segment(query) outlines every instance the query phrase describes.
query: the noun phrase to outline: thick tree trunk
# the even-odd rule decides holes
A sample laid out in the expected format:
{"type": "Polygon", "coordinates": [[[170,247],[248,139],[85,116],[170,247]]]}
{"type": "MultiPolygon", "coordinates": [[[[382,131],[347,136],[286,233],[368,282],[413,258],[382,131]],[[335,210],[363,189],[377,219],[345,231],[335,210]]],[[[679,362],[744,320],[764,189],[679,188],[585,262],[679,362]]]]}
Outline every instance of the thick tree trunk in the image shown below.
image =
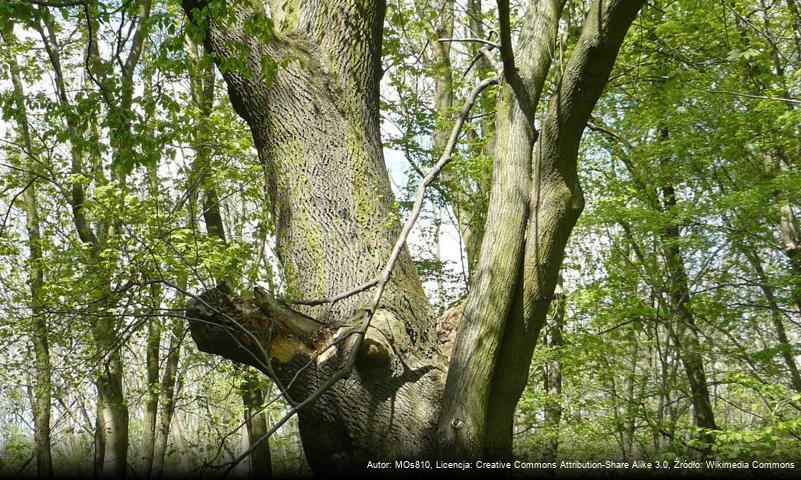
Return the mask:
{"type": "MultiPolygon", "coordinates": [[[[533,115],[549,69],[561,6],[558,0],[540,2],[530,2],[518,50],[520,69],[518,73],[511,54],[511,36],[507,25],[501,39],[506,80],[499,95],[496,125],[496,146],[492,186],[485,228],[475,270],[471,275],[471,288],[454,345],[439,430],[442,446],[456,457],[481,458],[507,458],[511,457],[512,417],[519,395],[501,400],[511,405],[511,409],[496,410],[498,399],[493,393],[492,374],[497,360],[501,363],[510,352],[509,346],[502,343],[507,324],[522,316],[520,300],[522,293],[521,273],[531,177],[532,148],[536,139],[533,115]]],[[[508,5],[505,11],[499,11],[501,22],[508,22],[508,5]]],[[[528,371],[531,355],[523,360],[528,371]]]]}
{"type": "MultiPolygon", "coordinates": [[[[222,59],[242,54],[232,49],[232,38],[246,43],[248,53],[244,58],[254,75],[229,70],[224,73],[233,105],[250,125],[261,160],[266,166],[277,233],[277,251],[291,297],[309,299],[337,295],[376,277],[386,262],[399,232],[392,207],[393,199],[383,158],[379,131],[378,90],[381,39],[384,9],[381,2],[353,1],[334,4],[283,1],[273,6],[274,20],[280,31],[267,45],[243,31],[245,20],[255,12],[243,4],[236,7],[235,19],[223,25],[213,18],[207,27],[206,46],[222,59]],[[289,64],[279,69],[269,85],[260,75],[262,54],[289,64]]],[[[408,253],[404,249],[372,323],[394,346],[387,359],[372,365],[368,355],[345,381],[338,382],[312,405],[299,411],[299,427],[309,463],[317,471],[361,467],[368,458],[431,458],[432,429],[436,419],[444,365],[435,348],[433,326],[428,304],[408,253]]],[[[348,342],[336,346],[327,362],[318,357],[292,382],[295,374],[317,351],[296,341],[283,351],[274,337],[268,342],[265,317],[258,320],[264,346],[270,349],[271,368],[266,368],[267,358],[239,357],[285,384],[292,383],[287,395],[295,402],[303,400],[327,378],[348,353],[348,342]]],[[[369,292],[357,294],[331,305],[302,309],[324,324],[316,334],[323,342],[359,316],[359,309],[367,300],[369,292]]],[[[221,350],[208,341],[215,333],[198,321],[189,328],[201,348],[221,350]]],[[[203,4],[186,2],[184,7],[190,15],[203,4]]],[[[197,311],[197,303],[189,315],[207,318],[211,312],[197,311]]],[[[249,304],[231,297],[228,309],[249,304]]],[[[219,290],[203,298],[225,301],[219,290]]],[[[235,341],[229,350],[239,349],[235,341]]]]}
{"type": "MultiPolygon", "coordinates": [[[[584,125],[606,82],[622,39],[643,1],[596,1],[547,116],[534,196],[530,195],[534,110],[548,70],[557,16],[528,16],[520,70],[506,62],[507,81],[499,111],[498,145],[487,225],[470,295],[465,306],[444,390],[445,359],[439,353],[433,317],[408,252],[403,248],[376,313],[361,310],[371,294],[369,286],[331,302],[331,298],[375,279],[387,262],[399,232],[380,141],[378,93],[384,2],[352,0],[338,2],[275,0],[270,8],[276,30],[268,42],[253,34],[249,18],[261,13],[255,4],[237,3],[224,19],[204,14],[205,0],[184,0],[184,8],[192,21],[203,22],[204,43],[222,66],[234,57],[248,69],[223,68],[231,103],[250,126],[260,158],[266,167],[277,239],[277,252],[291,298],[329,300],[289,308],[259,289],[252,300],[235,294],[224,284],[195,298],[187,308],[192,335],[200,349],[257,367],[276,381],[293,404],[302,402],[355,357],[355,369],[298,412],[300,432],[309,463],[316,472],[362,467],[368,459],[421,459],[444,456],[482,458],[487,451],[510,452],[512,416],[524,384],[537,332],[550,302],[567,238],[582,206],[575,167],[579,141],[584,125]],[[350,340],[353,327],[373,313],[364,342],[350,340]],[[530,200],[537,218],[526,243],[526,223],[530,200]],[[283,63],[268,81],[261,66],[272,61],[283,63]],[[504,335],[510,310],[515,325],[504,335]],[[542,318],[532,315],[535,304],[542,318]],[[333,337],[337,345],[326,349],[333,337]]],[[[561,7],[561,2],[532,2],[531,12],[561,7]]],[[[503,41],[506,58],[511,50],[510,36],[503,41]]]]}

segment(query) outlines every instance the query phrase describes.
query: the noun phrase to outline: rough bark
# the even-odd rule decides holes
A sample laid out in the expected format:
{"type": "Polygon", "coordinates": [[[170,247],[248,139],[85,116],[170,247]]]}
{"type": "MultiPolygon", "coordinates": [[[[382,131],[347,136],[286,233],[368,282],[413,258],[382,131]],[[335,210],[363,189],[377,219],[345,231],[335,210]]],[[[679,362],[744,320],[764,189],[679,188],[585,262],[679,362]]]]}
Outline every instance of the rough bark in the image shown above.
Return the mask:
{"type": "MultiPolygon", "coordinates": [[[[465,305],[451,362],[442,415],[439,411],[445,370],[428,305],[409,255],[404,248],[371,324],[353,372],[298,412],[301,437],[311,466],[318,472],[362,466],[368,458],[431,458],[437,445],[441,456],[484,457],[486,409],[508,391],[495,363],[515,295],[517,324],[524,325],[523,278],[533,278],[532,298],[543,299],[543,318],[552,295],[564,245],[581,206],[575,170],[578,145],[585,122],[605,84],[623,36],[643,2],[598,2],[594,5],[578,47],[547,116],[537,195],[530,195],[534,111],[547,71],[551,51],[536,40],[552,36],[555,25],[543,30],[542,18],[530,16],[522,44],[531,43],[518,68],[511,62],[504,62],[506,80],[501,97],[498,143],[488,219],[471,293],[465,305]],[[523,276],[526,220],[531,196],[545,221],[537,223],[532,269],[547,268],[547,272],[523,276]]],[[[224,68],[234,56],[244,61],[248,70],[222,68],[234,109],[249,123],[261,161],[266,167],[277,234],[277,251],[291,298],[330,298],[375,278],[389,257],[398,232],[379,134],[378,90],[384,2],[350,0],[335,3],[284,1],[271,2],[275,30],[268,42],[245,32],[246,19],[261,14],[256,5],[237,4],[226,18],[204,15],[204,1],[186,0],[183,5],[191,20],[203,23],[204,43],[224,68]],[[283,63],[268,82],[261,69],[265,59],[283,63]]],[[[369,294],[369,287],[339,301],[286,305],[260,290],[248,299],[222,285],[195,298],[188,307],[191,334],[201,349],[254,366],[288,388],[285,395],[294,403],[302,401],[349,358],[354,342],[342,335],[372,312],[359,311],[369,294]],[[345,339],[323,352],[333,337],[345,339]]],[[[493,429],[492,442],[511,444],[511,416],[525,380],[499,417],[508,423],[508,439],[496,440],[502,433],[493,429]]],[[[528,357],[513,353],[515,377],[528,368],[534,338],[527,336],[528,357]]],[[[534,13],[546,2],[531,2],[534,13]]],[[[510,33],[502,43],[511,52],[510,33]]]]}
{"type": "Polygon", "coordinates": [[[556,283],[567,240],[583,207],[583,198],[577,176],[578,147],[589,116],[605,86],[626,33],[645,1],[640,0],[622,1],[595,1],[591,6],[574,51],[567,64],[549,104],[535,154],[532,188],[529,200],[529,215],[522,273],[522,287],[515,300],[514,315],[509,317],[496,370],[505,374],[494,376],[489,410],[492,429],[488,434],[487,444],[493,445],[494,457],[510,458],[514,410],[527,381],[527,370],[539,332],[545,320],[556,283]]]}
{"type": "MultiPolygon", "coordinates": [[[[250,125],[261,161],[265,164],[277,234],[277,252],[292,297],[305,299],[334,296],[374,278],[388,258],[399,231],[392,208],[392,196],[381,150],[378,109],[383,2],[283,2],[275,2],[272,11],[277,31],[269,43],[245,33],[244,22],[256,13],[253,6],[238,4],[226,22],[212,17],[205,26],[205,46],[222,60],[237,56],[243,58],[253,74],[229,70],[223,72],[234,108],[250,125]],[[261,74],[262,56],[286,62],[268,83],[261,74]],[[234,40],[246,45],[244,56],[233,44],[234,40]]],[[[388,363],[364,364],[298,415],[300,430],[310,465],[320,471],[359,466],[368,458],[427,458],[441,380],[438,373],[441,363],[433,345],[433,325],[427,302],[408,253],[404,249],[372,325],[394,344],[388,363]]],[[[273,355],[271,370],[250,355],[238,353],[238,344],[230,345],[235,355],[288,385],[296,371],[317,353],[313,344],[302,347],[292,333],[286,338],[290,351],[275,346],[281,335],[274,332],[270,343],[267,336],[271,318],[262,314],[253,326],[264,336],[259,339],[273,355]]],[[[368,299],[366,291],[325,307],[298,307],[298,315],[311,316],[325,325],[320,331],[330,335],[359,315],[359,309],[368,299]]],[[[327,378],[348,349],[340,344],[327,362],[313,363],[299,375],[288,392],[291,399],[299,402],[327,378]]],[[[210,292],[207,297],[222,301],[230,313],[260,311],[252,302],[210,292]]],[[[212,347],[202,338],[212,332],[199,322],[191,322],[191,332],[201,348],[212,347]]],[[[184,7],[191,19],[203,3],[185,2],[184,7]]],[[[214,318],[214,312],[199,312],[189,309],[191,317],[214,318]]]]}
{"type": "MultiPolygon", "coordinates": [[[[42,289],[44,285],[44,264],[36,182],[35,162],[30,162],[27,167],[26,182],[24,197],[29,256],[29,277],[31,320],[31,343],[34,355],[35,381],[32,407],[34,419],[34,440],[36,448],[37,470],[39,478],[53,478],[53,470],[51,452],[51,364],[49,352],[48,323],[43,311],[42,289]]],[[[13,88],[15,115],[21,134],[26,156],[34,158],[33,144],[29,128],[25,98],[25,93],[14,49],[16,41],[12,32],[2,32],[2,38],[9,51],[8,58],[8,65],[13,88]]]]}
{"type": "MultiPolygon", "coordinates": [[[[492,186],[486,224],[476,267],[471,275],[471,287],[456,337],[450,365],[439,429],[441,448],[456,457],[479,459],[484,457],[486,428],[495,429],[489,407],[492,374],[506,323],[509,316],[521,269],[530,185],[532,148],[535,140],[532,115],[547,76],[560,8],[559,1],[530,2],[518,53],[521,59],[519,72],[510,58],[504,58],[504,82],[499,98],[496,125],[496,147],[492,186]],[[514,81],[520,82],[526,91],[523,99],[514,90],[514,81]]],[[[509,35],[502,38],[502,49],[511,50],[509,35]]],[[[495,439],[490,438],[490,450],[494,449],[495,439]]]]}

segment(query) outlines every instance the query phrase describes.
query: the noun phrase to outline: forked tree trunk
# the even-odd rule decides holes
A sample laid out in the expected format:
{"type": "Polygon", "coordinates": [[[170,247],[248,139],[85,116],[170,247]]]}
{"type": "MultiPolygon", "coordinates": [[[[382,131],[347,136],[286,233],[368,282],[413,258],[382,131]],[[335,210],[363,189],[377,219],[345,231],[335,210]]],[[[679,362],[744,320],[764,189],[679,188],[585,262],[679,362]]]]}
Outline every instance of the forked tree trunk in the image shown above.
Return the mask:
{"type": "MultiPolygon", "coordinates": [[[[96,368],[96,389],[95,474],[110,477],[121,478],[127,475],[128,409],[123,389],[123,370],[119,339],[119,319],[114,316],[95,315],[91,318],[90,327],[99,364],[96,368]]],[[[100,313],[114,306],[110,269],[102,255],[114,233],[110,212],[91,219],[86,209],[86,188],[78,178],[93,176],[97,185],[108,184],[100,157],[91,158],[93,168],[85,169],[86,154],[81,146],[87,136],[73,116],[67,114],[65,118],[70,138],[71,172],[74,177],[68,200],[72,210],[73,222],[78,238],[88,249],[85,267],[91,274],[86,276],[99,301],[92,302],[100,313]]],[[[136,20],[128,48],[128,54],[122,64],[120,77],[113,79],[106,77],[114,72],[106,71],[105,64],[99,57],[97,34],[99,27],[97,5],[86,4],[86,19],[92,27],[87,29],[86,64],[94,77],[99,79],[97,86],[105,99],[106,119],[111,126],[111,147],[115,157],[124,158],[133,154],[124,140],[130,137],[130,120],[134,89],[134,72],[139,64],[147,35],[151,4],[150,0],[142,0],[136,4],[136,20]],[[119,81],[119,92],[110,86],[119,81]]],[[[61,50],[57,34],[57,25],[46,5],[37,13],[35,26],[41,37],[51,64],[58,101],[67,112],[72,110],[70,95],[62,69],[61,50]]],[[[125,179],[111,179],[122,185],[125,179]]]]}
{"type": "MultiPolygon", "coordinates": [[[[577,43],[549,103],[538,142],[534,149],[534,159],[523,264],[515,300],[503,337],[490,395],[486,442],[495,453],[495,457],[510,458],[514,412],[518,401],[526,385],[528,369],[539,332],[544,323],[553,294],[568,238],[584,206],[584,201],[578,179],[577,162],[579,144],[590,115],[606,84],[625,35],[645,2],[641,0],[606,0],[592,2],[577,43]]],[[[556,29],[546,20],[554,14],[527,16],[545,24],[546,32],[537,34],[539,49],[533,64],[540,65],[547,57],[545,53],[555,44],[546,33],[556,29]]],[[[565,2],[530,2],[546,10],[560,12],[565,2]]]]}
{"type": "MultiPolygon", "coordinates": [[[[510,452],[513,411],[523,387],[535,340],[551,299],[566,240],[582,206],[575,166],[578,146],[585,123],[606,82],[623,37],[644,1],[595,1],[579,43],[552,102],[544,128],[542,154],[531,195],[533,112],[548,71],[558,15],[527,15],[519,72],[509,61],[499,111],[498,143],[488,219],[470,296],[464,308],[451,362],[439,352],[434,320],[410,256],[403,247],[376,313],[363,310],[373,292],[368,287],[341,299],[290,308],[258,289],[252,299],[235,295],[225,284],[194,299],[187,309],[192,335],[200,349],[257,367],[287,389],[285,395],[292,404],[305,400],[353,357],[356,367],[298,413],[300,433],[309,463],[316,472],[363,467],[368,459],[428,459],[446,456],[483,458],[510,452]],[[369,313],[375,313],[362,343],[357,335],[336,336],[359,324],[369,313]],[[530,201],[534,221],[527,222],[530,201]],[[333,337],[342,340],[325,350],[333,337]]],[[[328,299],[375,279],[386,264],[400,231],[382,151],[379,127],[379,85],[384,2],[363,0],[321,1],[276,0],[270,4],[275,32],[255,35],[253,18],[263,14],[256,3],[238,2],[225,17],[210,15],[204,0],[184,0],[184,10],[204,33],[204,43],[222,66],[232,105],[250,126],[258,153],[266,168],[277,237],[277,253],[291,299],[328,299]],[[272,61],[281,64],[274,75],[262,69],[272,61]],[[247,69],[229,68],[233,57],[247,69]]],[[[531,2],[529,13],[561,9],[561,1],[531,2]]],[[[507,37],[504,58],[512,50],[507,37]]]]}

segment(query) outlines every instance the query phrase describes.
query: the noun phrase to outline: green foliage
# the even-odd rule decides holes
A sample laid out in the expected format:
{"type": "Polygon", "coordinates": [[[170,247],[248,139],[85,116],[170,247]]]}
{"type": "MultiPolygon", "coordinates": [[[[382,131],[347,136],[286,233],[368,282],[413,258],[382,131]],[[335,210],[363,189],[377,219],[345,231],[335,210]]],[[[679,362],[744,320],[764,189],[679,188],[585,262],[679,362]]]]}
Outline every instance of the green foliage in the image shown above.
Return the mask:
{"type": "MultiPolygon", "coordinates": [[[[783,245],[780,229],[787,208],[797,211],[801,190],[801,107],[801,55],[794,39],[797,17],[783,2],[677,0],[649,5],[634,25],[583,140],[580,174],[587,206],[569,246],[563,272],[567,300],[561,344],[554,344],[553,311],[533,357],[528,388],[518,406],[515,452],[526,460],[543,453],[548,439],[559,438],[558,458],[585,460],[689,458],[706,447],[699,434],[714,434],[710,459],[798,458],[801,398],[789,375],[788,356],[798,364],[801,263],[783,245]],[[683,367],[678,302],[693,316],[718,429],[704,433],[693,424],[690,384],[683,367]],[[547,375],[558,362],[562,390],[545,389],[547,375]],[[675,295],[677,257],[686,278],[680,302],[675,295]],[[559,422],[546,423],[546,409],[561,406],[559,422]],[[779,341],[777,325],[784,326],[787,342],[779,341]],[[667,189],[675,190],[675,205],[668,201],[667,189]]],[[[162,324],[161,369],[173,343],[182,345],[175,404],[183,433],[173,432],[166,459],[171,469],[189,465],[197,475],[214,471],[242,446],[237,427],[242,422],[241,369],[197,351],[180,326],[187,296],[225,280],[239,293],[265,282],[277,294],[287,294],[276,253],[276,232],[264,166],[258,160],[250,131],[225,98],[223,77],[241,76],[268,85],[298,58],[274,58],[269,48],[255,50],[252,44],[295,41],[276,34],[268,10],[259,10],[245,22],[246,37],[225,47],[235,53],[222,58],[206,54],[202,46],[210,19],[225,25],[234,15],[227,1],[213,0],[194,10],[190,23],[177,2],[156,1],[144,25],[143,55],[130,75],[125,66],[140,1],[91,3],[91,7],[40,8],[23,1],[0,1],[0,114],[0,216],[0,388],[0,458],[8,470],[20,467],[33,453],[29,391],[34,360],[30,342],[36,319],[46,319],[53,368],[54,428],[61,471],[90,475],[95,399],[93,379],[107,364],[109,349],[122,355],[135,470],[140,467],[144,393],[162,391],[143,377],[147,326],[154,317],[162,324]],[[31,258],[25,190],[34,184],[40,220],[42,259],[31,258]],[[206,194],[215,192],[227,239],[210,235],[204,217],[206,194]],[[24,88],[22,110],[11,84],[10,66],[17,65],[24,88]],[[34,295],[29,274],[36,265],[44,270],[44,286],[34,295]],[[208,71],[216,93],[207,106],[199,97],[208,71]],[[81,241],[76,228],[82,213],[96,240],[81,241]],[[97,325],[112,325],[111,346],[97,341],[97,325]],[[63,93],[56,84],[59,76],[45,46],[59,55],[63,93]],[[33,137],[26,147],[21,124],[25,117],[33,137]],[[36,313],[34,296],[44,308],[36,313]]],[[[448,66],[435,53],[443,11],[424,2],[388,2],[383,47],[382,113],[389,174],[397,187],[393,213],[383,226],[391,230],[408,214],[420,177],[435,163],[468,91],[493,72],[476,57],[476,45],[452,42],[448,66]],[[453,103],[444,107],[437,99],[437,85],[449,79],[453,103]]],[[[470,271],[465,231],[480,239],[486,216],[494,157],[495,90],[488,90],[473,109],[445,173],[431,188],[410,249],[435,311],[441,312],[465,297],[470,271]]],[[[539,111],[544,111],[572,50],[589,1],[569,1],[559,31],[554,78],[549,78],[539,111]]],[[[306,471],[293,425],[272,438],[278,471],[293,474],[306,471]]],[[[465,2],[456,2],[454,38],[473,37],[476,21],[489,41],[497,19],[493,8],[468,16],[465,2]]],[[[271,386],[263,384],[267,416],[273,421],[288,409],[271,386]]],[[[513,2],[515,28],[524,12],[513,2]]]]}

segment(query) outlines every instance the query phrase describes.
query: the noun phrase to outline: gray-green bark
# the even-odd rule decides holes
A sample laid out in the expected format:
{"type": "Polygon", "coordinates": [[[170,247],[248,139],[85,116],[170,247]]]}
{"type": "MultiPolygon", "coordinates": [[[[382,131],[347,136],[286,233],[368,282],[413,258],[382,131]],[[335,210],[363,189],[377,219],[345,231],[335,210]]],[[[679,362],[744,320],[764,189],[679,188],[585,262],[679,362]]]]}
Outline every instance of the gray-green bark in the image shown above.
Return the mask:
{"type": "MultiPolygon", "coordinates": [[[[245,377],[241,386],[241,393],[245,410],[244,414],[247,432],[248,444],[252,445],[259,441],[268,432],[266,417],[263,411],[264,396],[259,385],[259,376],[257,372],[249,369],[245,373],[245,377]]],[[[250,453],[250,477],[258,479],[267,479],[272,477],[271,457],[269,443],[265,441],[250,453]]]]}
{"type": "Polygon", "coordinates": [[[563,330],[565,319],[565,300],[561,277],[554,291],[554,299],[552,307],[553,316],[548,326],[548,347],[554,350],[552,357],[547,362],[544,369],[544,388],[547,395],[544,410],[544,421],[545,441],[543,449],[543,462],[555,462],[558,454],[560,424],[562,415],[562,366],[560,349],[564,345],[563,330]]]}
{"type": "MultiPolygon", "coordinates": [[[[231,70],[224,74],[233,106],[250,124],[259,155],[267,170],[278,241],[277,251],[292,296],[305,299],[332,296],[374,278],[386,261],[399,231],[392,208],[393,200],[381,150],[378,103],[380,52],[384,9],[381,2],[348,2],[329,5],[316,2],[281,2],[283,7],[273,9],[280,30],[268,45],[242,33],[242,22],[254,12],[244,5],[236,7],[236,20],[223,27],[211,19],[205,46],[223,58],[234,54],[229,40],[242,39],[248,44],[246,60],[257,74],[249,76],[231,70]],[[280,68],[269,86],[259,77],[261,54],[280,60],[293,57],[287,66],[280,68]]],[[[436,408],[419,399],[437,399],[440,360],[426,358],[434,352],[431,340],[434,323],[409,254],[404,250],[394,271],[375,321],[396,346],[388,364],[353,372],[347,381],[338,383],[312,406],[298,413],[301,434],[310,464],[316,469],[334,470],[348,464],[352,467],[373,456],[420,458],[430,456],[428,449],[436,408]]],[[[353,296],[327,308],[303,309],[326,324],[321,335],[330,335],[358,314],[358,308],[366,302],[368,293],[353,296]]],[[[290,388],[290,398],[303,400],[332,370],[345,354],[341,347],[333,358],[310,367],[290,388]]],[[[290,358],[272,359],[274,373],[286,385],[297,368],[290,358]]],[[[198,340],[200,324],[192,324],[193,337],[198,340]]],[[[184,3],[188,13],[201,4],[184,3]]],[[[294,361],[304,363],[302,353],[294,361]]]]}
{"type": "MultiPolygon", "coordinates": [[[[523,387],[536,335],[503,336],[508,321],[510,331],[538,330],[550,303],[565,244],[582,204],[575,168],[579,140],[588,117],[605,84],[626,31],[644,2],[600,1],[594,4],[578,46],[549,109],[532,196],[533,112],[549,68],[551,38],[556,27],[536,15],[528,17],[519,70],[510,66],[501,94],[493,185],[484,238],[445,383],[445,359],[438,353],[434,319],[407,251],[403,250],[367,334],[372,346],[391,344],[392,348],[360,351],[354,370],[315,401],[298,412],[300,431],[310,465],[318,472],[360,467],[370,458],[485,457],[485,444],[502,453],[510,451],[512,414],[523,387]],[[489,413],[497,406],[501,428],[485,429],[489,413]],[[537,216],[534,228],[527,220],[530,204],[537,216]],[[541,309],[541,320],[530,312],[541,309]]],[[[375,278],[384,266],[399,232],[392,208],[392,196],[381,151],[378,96],[384,3],[372,1],[274,1],[271,9],[276,30],[268,43],[245,33],[244,23],[259,7],[237,3],[227,21],[197,14],[204,1],[186,0],[183,5],[191,20],[206,19],[204,44],[221,62],[235,56],[245,62],[251,72],[223,71],[233,108],[249,123],[260,158],[266,167],[277,237],[277,252],[292,298],[329,298],[375,278]],[[260,73],[263,57],[285,62],[268,84],[260,73]]],[[[361,321],[369,288],[332,304],[288,307],[260,291],[253,299],[240,297],[223,284],[190,303],[190,330],[200,349],[257,367],[284,385],[298,375],[286,395],[294,402],[302,401],[350,357],[349,341],[319,355],[336,332],[361,321]]],[[[532,2],[532,13],[547,5],[561,8],[553,2],[532,2]]]]}
{"type": "MultiPolygon", "coordinates": [[[[47,319],[43,310],[42,289],[44,285],[44,263],[37,191],[37,178],[35,162],[31,161],[27,164],[26,185],[24,195],[26,222],[26,227],[28,234],[30,306],[31,314],[31,343],[34,354],[35,380],[32,409],[34,418],[34,440],[36,448],[37,470],[39,478],[53,478],[53,470],[51,452],[51,364],[49,350],[48,328],[47,319]]],[[[15,115],[21,134],[26,156],[30,159],[34,158],[33,144],[29,128],[24,89],[18,64],[14,52],[16,41],[13,36],[13,32],[2,32],[2,38],[8,51],[8,64],[13,88],[15,115]]]]}
{"type": "Polygon", "coordinates": [[[587,121],[607,82],[619,49],[630,26],[645,2],[640,0],[593,2],[574,51],[567,64],[548,107],[535,151],[532,187],[529,202],[529,215],[522,273],[522,288],[515,301],[514,314],[509,317],[496,370],[505,374],[494,376],[489,410],[492,429],[487,435],[495,457],[510,458],[514,410],[527,381],[527,370],[540,329],[544,323],[556,283],[567,240],[583,208],[583,198],[577,176],[578,147],[587,121]]]}
{"type": "MultiPolygon", "coordinates": [[[[680,240],[679,228],[676,224],[667,226],[662,234],[663,248],[668,277],[668,293],[674,325],[673,333],[676,337],[676,343],[690,386],[695,426],[702,430],[700,438],[708,444],[714,443],[714,435],[711,431],[717,429],[707,384],[707,380],[695,317],[689,307],[690,295],[687,276],[679,244],[680,240]]],[[[668,212],[676,206],[677,201],[674,187],[670,184],[661,188],[664,207],[668,212]]]]}

